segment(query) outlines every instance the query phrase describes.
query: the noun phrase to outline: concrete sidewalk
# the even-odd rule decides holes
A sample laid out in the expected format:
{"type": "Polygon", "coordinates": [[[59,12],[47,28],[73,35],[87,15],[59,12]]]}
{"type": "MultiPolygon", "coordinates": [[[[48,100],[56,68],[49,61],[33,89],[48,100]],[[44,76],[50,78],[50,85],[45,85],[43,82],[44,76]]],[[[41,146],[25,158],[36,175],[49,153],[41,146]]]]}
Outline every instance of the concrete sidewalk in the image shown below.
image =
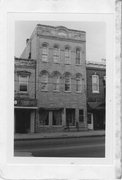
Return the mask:
{"type": "Polygon", "coordinates": [[[105,136],[105,130],[90,130],[86,131],[80,131],[76,132],[78,131],[73,132],[67,131],[69,132],[58,132],[42,133],[37,133],[21,134],[15,134],[14,138],[15,142],[17,140],[30,140],[45,139],[49,139],[64,138],[84,137],[89,137],[93,136],[91,137],[98,136],[105,136]]]}

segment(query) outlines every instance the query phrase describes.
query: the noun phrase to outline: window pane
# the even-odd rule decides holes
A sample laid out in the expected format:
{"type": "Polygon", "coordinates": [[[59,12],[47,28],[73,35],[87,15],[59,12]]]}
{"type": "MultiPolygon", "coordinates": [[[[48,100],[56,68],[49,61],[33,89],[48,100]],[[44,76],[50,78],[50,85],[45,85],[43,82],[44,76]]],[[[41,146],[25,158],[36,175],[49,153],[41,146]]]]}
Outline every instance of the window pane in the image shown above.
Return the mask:
{"type": "Polygon", "coordinates": [[[65,61],[66,63],[70,63],[70,52],[68,48],[66,48],[65,51],[65,61]]]}
{"type": "Polygon", "coordinates": [[[59,90],[59,80],[60,80],[59,76],[54,76],[54,90],[59,90]]]}
{"type": "Polygon", "coordinates": [[[92,75],[92,91],[95,92],[99,92],[99,76],[97,75],[92,75]]]}
{"type": "Polygon", "coordinates": [[[79,110],[79,122],[83,122],[84,121],[84,117],[83,110],[79,110]]]}
{"type": "Polygon", "coordinates": [[[19,76],[19,87],[20,85],[19,90],[21,91],[25,91],[23,92],[27,91],[28,80],[28,76],[19,76]]]}
{"type": "Polygon", "coordinates": [[[80,50],[78,49],[76,49],[76,64],[80,64],[80,50]]]}
{"type": "Polygon", "coordinates": [[[41,78],[41,90],[47,90],[48,88],[48,74],[43,74],[41,78]]]}
{"type": "Polygon", "coordinates": [[[53,125],[61,125],[62,123],[62,114],[60,110],[56,110],[54,111],[53,112],[53,125]]]}
{"type": "Polygon", "coordinates": [[[42,48],[42,61],[47,61],[48,59],[48,49],[46,45],[45,44],[42,48]]]}
{"type": "Polygon", "coordinates": [[[76,81],[76,91],[79,91],[77,92],[81,91],[81,78],[77,78],[76,81]]]}
{"type": "Polygon", "coordinates": [[[65,91],[70,91],[70,82],[71,80],[69,76],[66,76],[65,79],[65,91]]]}
{"type": "Polygon", "coordinates": [[[41,110],[39,113],[40,126],[41,125],[49,125],[49,111],[45,110],[41,110]]]}
{"type": "Polygon", "coordinates": [[[54,48],[54,56],[53,54],[54,58],[53,56],[54,62],[58,62],[59,60],[59,49],[58,48],[54,48]]]}

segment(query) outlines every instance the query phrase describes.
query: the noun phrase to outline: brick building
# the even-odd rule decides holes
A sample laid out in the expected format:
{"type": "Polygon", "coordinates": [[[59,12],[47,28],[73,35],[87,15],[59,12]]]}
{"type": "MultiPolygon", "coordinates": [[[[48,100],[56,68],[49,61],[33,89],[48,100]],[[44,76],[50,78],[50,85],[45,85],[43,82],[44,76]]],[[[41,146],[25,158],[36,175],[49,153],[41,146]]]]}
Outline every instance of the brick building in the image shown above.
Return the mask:
{"type": "Polygon", "coordinates": [[[15,76],[14,81],[15,81],[14,85],[15,93],[14,107],[15,109],[14,113],[15,121],[15,133],[21,133],[34,132],[34,125],[36,117],[37,104],[36,95],[36,86],[35,82],[36,82],[35,76],[36,70],[36,61],[32,60],[26,59],[15,58],[15,76]]]}
{"type": "Polygon", "coordinates": [[[88,62],[86,66],[87,76],[87,109],[88,115],[87,120],[88,118],[87,124],[88,122],[88,128],[91,129],[105,129],[105,82],[106,70],[105,63],[100,63],[88,62]]]}
{"type": "MultiPolygon", "coordinates": [[[[31,62],[31,58],[32,59],[36,60],[35,77],[36,81],[33,85],[35,84],[35,90],[38,109],[34,111],[36,112],[35,131],[38,132],[48,130],[61,130],[68,127],[72,128],[76,128],[76,124],[78,124],[80,129],[84,129],[87,128],[87,119],[86,96],[86,61],[85,63],[86,55],[86,33],[83,31],[72,30],[62,26],[57,27],[42,25],[38,24],[29,39],[27,39],[26,46],[21,56],[22,59],[28,59],[28,62],[31,62]]],[[[28,96],[28,92],[25,96],[24,97],[28,96]]],[[[34,68],[32,71],[34,72],[34,68]]]]}

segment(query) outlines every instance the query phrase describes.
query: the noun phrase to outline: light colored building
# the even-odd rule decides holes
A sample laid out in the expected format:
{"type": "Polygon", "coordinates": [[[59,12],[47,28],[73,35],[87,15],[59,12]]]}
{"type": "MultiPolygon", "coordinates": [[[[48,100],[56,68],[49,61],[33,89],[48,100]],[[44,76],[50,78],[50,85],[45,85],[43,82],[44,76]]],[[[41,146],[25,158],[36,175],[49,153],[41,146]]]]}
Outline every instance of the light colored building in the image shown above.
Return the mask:
{"type": "MultiPolygon", "coordinates": [[[[22,59],[28,59],[29,62],[31,59],[35,59],[37,64],[35,76],[36,76],[35,90],[38,110],[36,110],[36,119],[34,127],[36,132],[45,131],[49,131],[53,130],[59,131],[69,127],[72,128],[76,128],[76,124],[78,124],[80,129],[87,129],[87,119],[86,96],[86,33],[83,31],[72,30],[62,26],[57,27],[42,25],[38,24],[35,29],[31,36],[28,40],[25,48],[21,56],[22,59]]],[[[28,96],[26,93],[25,98],[28,96]]]]}

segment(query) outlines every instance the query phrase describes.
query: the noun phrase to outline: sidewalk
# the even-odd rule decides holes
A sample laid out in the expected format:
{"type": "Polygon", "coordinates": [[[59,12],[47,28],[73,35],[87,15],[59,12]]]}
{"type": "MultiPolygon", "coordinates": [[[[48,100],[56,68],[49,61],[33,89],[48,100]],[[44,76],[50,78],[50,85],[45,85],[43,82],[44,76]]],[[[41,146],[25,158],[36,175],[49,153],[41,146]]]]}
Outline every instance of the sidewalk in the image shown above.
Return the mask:
{"type": "Polygon", "coordinates": [[[78,131],[73,132],[67,131],[69,132],[58,132],[42,133],[37,133],[21,134],[15,134],[14,138],[15,142],[17,140],[30,140],[45,139],[49,139],[64,138],[84,137],[89,137],[93,136],[91,137],[98,136],[105,136],[105,130],[90,130],[86,131],[80,131],[76,132],[78,131]]]}

